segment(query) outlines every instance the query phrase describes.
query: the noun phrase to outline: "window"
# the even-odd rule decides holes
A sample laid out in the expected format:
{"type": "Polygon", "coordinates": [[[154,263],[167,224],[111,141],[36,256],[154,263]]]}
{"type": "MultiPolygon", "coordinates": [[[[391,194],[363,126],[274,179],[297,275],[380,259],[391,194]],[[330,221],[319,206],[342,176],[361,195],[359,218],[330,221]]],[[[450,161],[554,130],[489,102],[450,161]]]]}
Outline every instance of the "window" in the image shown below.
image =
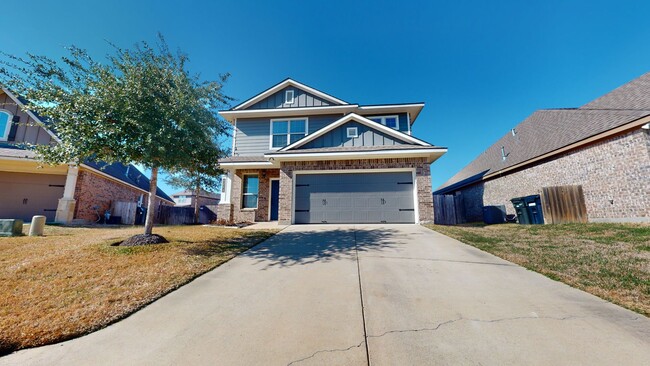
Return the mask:
{"type": "Polygon", "coordinates": [[[271,120],[271,148],[274,149],[280,148],[295,142],[307,135],[307,119],[303,118],[298,119],[293,119],[271,120]]]}
{"type": "Polygon", "coordinates": [[[242,208],[257,208],[258,195],[259,183],[259,179],[257,175],[245,175],[243,181],[243,187],[242,208]]]}
{"type": "Polygon", "coordinates": [[[378,123],[380,123],[386,126],[394,129],[399,130],[399,119],[397,115],[392,115],[394,116],[385,116],[369,117],[367,118],[378,123]]]}
{"type": "Polygon", "coordinates": [[[8,111],[0,110],[0,141],[7,141],[11,128],[13,116],[8,111]]]}
{"type": "Polygon", "coordinates": [[[287,90],[285,93],[285,104],[293,104],[294,102],[294,91],[292,90],[287,90]]]}
{"type": "Polygon", "coordinates": [[[358,131],[357,127],[348,127],[347,130],[347,137],[350,138],[354,138],[358,137],[358,131]]]}

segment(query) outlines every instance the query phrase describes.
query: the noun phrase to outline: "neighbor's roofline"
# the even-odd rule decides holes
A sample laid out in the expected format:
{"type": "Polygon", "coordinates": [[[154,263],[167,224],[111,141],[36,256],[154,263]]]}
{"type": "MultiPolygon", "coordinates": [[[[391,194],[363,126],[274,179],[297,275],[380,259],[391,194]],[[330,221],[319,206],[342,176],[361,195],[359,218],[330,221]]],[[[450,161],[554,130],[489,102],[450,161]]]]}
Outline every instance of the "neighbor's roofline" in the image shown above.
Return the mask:
{"type": "MultiPolygon", "coordinates": [[[[650,114],[623,125],[603,132],[565,146],[519,163],[506,168],[485,174],[479,179],[473,180],[453,188],[459,189],[480,181],[484,181],[510,172],[511,171],[522,168],[537,162],[584,146],[611,136],[626,132],[635,128],[640,127],[650,122],[650,114]]],[[[450,189],[451,187],[468,179],[468,178],[447,185],[439,187],[435,192],[439,192],[443,193],[450,189]]],[[[475,160],[474,158],[470,164],[475,160]]]]}
{"type": "Polygon", "coordinates": [[[289,78],[284,80],[260,93],[252,97],[232,108],[229,110],[240,110],[254,104],[259,101],[283,89],[288,86],[293,86],[308,92],[336,104],[349,104],[349,103],[312,87],[289,78]]]}
{"type": "Polygon", "coordinates": [[[61,139],[49,129],[45,123],[32,112],[28,109],[26,105],[13,93],[9,90],[3,86],[0,86],[3,92],[9,96],[19,106],[20,106],[22,111],[28,114],[28,116],[38,123],[55,141],[61,143],[61,139]]]}

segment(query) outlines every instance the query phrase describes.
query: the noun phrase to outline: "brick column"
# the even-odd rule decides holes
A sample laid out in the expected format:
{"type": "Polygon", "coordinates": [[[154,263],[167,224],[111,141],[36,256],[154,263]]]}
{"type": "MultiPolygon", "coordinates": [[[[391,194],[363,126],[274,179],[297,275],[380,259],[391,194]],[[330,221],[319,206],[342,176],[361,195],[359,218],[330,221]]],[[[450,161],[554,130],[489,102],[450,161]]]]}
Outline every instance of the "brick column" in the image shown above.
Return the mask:
{"type": "Polygon", "coordinates": [[[278,218],[278,223],[284,225],[291,224],[292,213],[293,185],[293,171],[287,167],[283,167],[280,171],[279,211],[278,218]]]}

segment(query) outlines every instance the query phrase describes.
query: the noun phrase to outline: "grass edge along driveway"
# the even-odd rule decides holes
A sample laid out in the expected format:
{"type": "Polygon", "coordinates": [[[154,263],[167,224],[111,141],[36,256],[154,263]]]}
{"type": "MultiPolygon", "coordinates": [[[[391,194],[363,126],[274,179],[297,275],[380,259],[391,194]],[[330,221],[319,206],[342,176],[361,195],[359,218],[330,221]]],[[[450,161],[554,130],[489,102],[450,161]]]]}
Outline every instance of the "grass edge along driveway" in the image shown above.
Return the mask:
{"type": "Polygon", "coordinates": [[[211,270],[240,253],[272,236],[276,231],[257,231],[198,226],[172,226],[155,228],[155,232],[166,237],[171,243],[136,247],[118,247],[110,245],[142,231],[139,227],[117,228],[80,228],[47,226],[44,237],[27,237],[0,238],[0,356],[20,349],[60,342],[95,331],[123,318],[206,272],[211,270]]]}
{"type": "Polygon", "coordinates": [[[650,224],[612,224],[590,223],[585,224],[535,225],[519,225],[515,224],[446,226],[426,224],[426,227],[556,280],[587,292],[646,316],[650,316],[650,224]]]}

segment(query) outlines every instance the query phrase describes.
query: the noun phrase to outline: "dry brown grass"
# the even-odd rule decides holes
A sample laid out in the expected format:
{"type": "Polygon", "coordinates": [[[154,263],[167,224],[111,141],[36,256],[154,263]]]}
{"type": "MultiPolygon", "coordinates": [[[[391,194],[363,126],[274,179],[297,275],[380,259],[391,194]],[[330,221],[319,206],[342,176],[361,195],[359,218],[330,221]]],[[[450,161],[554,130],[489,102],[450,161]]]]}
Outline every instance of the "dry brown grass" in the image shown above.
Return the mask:
{"type": "Polygon", "coordinates": [[[532,270],[620,305],[650,317],[650,225],[616,224],[519,225],[511,224],[485,226],[481,225],[453,226],[427,225],[427,227],[532,270]]]}
{"type": "Polygon", "coordinates": [[[116,247],[110,245],[140,232],[142,228],[74,228],[47,226],[44,237],[30,237],[0,238],[0,355],[14,350],[62,341],[96,330],[124,317],[272,235],[274,231],[253,231],[197,226],[173,226],[156,228],[154,232],[166,237],[171,243],[138,247],[116,247]]]}

